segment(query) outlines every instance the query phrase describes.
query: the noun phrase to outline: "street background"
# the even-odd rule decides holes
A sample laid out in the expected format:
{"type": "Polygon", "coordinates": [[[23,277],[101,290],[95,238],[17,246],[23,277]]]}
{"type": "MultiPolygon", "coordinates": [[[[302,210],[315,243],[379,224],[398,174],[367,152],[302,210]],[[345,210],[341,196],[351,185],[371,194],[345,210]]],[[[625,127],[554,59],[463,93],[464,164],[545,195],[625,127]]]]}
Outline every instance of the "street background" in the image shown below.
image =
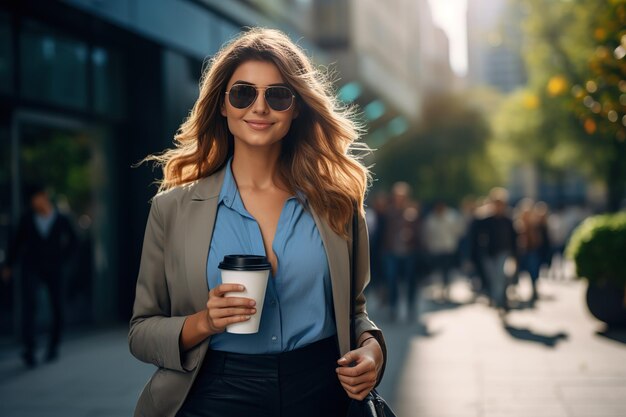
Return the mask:
{"type": "Polygon", "coordinates": [[[296,41],[331,80],[340,106],[354,107],[364,130],[360,139],[373,150],[362,157],[374,174],[366,203],[373,277],[368,292],[368,310],[386,336],[390,358],[380,390],[400,416],[438,417],[491,416],[602,417],[626,415],[626,158],[626,0],[232,0],[5,0],[0,5],[0,416],[128,416],[154,368],[131,357],[126,340],[147,216],[160,171],[139,160],[173,146],[173,137],[197,98],[202,70],[223,44],[249,26],[279,28],[296,41]],[[55,209],[67,218],[76,235],[71,256],[66,256],[57,299],[43,285],[24,290],[19,262],[11,265],[20,218],[31,206],[27,191],[35,184],[45,185],[55,209]],[[24,357],[21,336],[25,295],[35,300],[36,358],[24,357]],[[55,300],[62,299],[63,331],[58,356],[45,350],[55,300]]]}

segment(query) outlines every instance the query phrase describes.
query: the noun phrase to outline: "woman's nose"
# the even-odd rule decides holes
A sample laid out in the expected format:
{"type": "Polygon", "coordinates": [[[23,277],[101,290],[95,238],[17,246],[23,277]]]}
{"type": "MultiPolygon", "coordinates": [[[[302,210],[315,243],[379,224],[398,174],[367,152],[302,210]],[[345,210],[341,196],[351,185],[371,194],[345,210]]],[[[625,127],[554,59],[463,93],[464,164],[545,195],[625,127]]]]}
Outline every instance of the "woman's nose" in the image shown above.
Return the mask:
{"type": "Polygon", "coordinates": [[[258,113],[266,113],[269,111],[269,107],[265,99],[265,90],[256,90],[258,91],[257,96],[255,100],[252,105],[253,109],[252,107],[253,112],[258,113]]]}

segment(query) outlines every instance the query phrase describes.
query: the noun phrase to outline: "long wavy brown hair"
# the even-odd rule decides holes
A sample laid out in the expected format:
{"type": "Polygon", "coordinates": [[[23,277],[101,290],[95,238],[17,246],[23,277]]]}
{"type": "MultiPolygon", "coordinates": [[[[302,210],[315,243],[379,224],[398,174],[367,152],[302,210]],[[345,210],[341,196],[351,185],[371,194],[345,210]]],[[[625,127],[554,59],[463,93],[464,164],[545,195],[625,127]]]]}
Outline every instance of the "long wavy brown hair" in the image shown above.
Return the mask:
{"type": "Polygon", "coordinates": [[[234,151],[234,140],[228,129],[226,118],[219,112],[224,102],[227,83],[238,66],[247,61],[256,60],[271,62],[277,67],[285,81],[295,93],[299,112],[282,143],[278,167],[280,174],[291,193],[302,192],[313,210],[328,222],[334,232],[347,238],[346,226],[350,220],[355,204],[362,210],[364,197],[370,178],[369,170],[361,163],[361,156],[370,149],[365,144],[357,142],[361,132],[360,126],[356,120],[354,108],[346,106],[336,98],[328,76],[314,66],[304,52],[283,33],[274,29],[253,28],[226,44],[209,62],[201,79],[199,97],[186,120],[181,125],[174,138],[175,147],[160,154],[150,155],[141,162],[153,161],[163,168],[163,179],[159,182],[159,192],[209,176],[222,168],[234,151]]]}

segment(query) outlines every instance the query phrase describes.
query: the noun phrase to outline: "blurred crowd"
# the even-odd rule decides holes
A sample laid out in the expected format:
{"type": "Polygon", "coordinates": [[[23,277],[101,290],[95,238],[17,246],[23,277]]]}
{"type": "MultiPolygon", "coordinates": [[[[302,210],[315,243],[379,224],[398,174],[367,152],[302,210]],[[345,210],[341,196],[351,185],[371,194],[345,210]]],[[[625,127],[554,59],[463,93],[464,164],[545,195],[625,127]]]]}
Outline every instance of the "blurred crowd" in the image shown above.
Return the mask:
{"type": "Polygon", "coordinates": [[[566,266],[563,253],[568,239],[574,228],[591,213],[582,206],[570,206],[551,209],[545,202],[524,198],[512,204],[506,189],[499,187],[493,188],[486,197],[464,199],[457,208],[442,200],[424,204],[411,197],[411,186],[405,182],[396,182],[388,193],[378,193],[370,196],[367,209],[367,219],[370,235],[372,278],[370,288],[384,306],[390,320],[397,320],[400,304],[406,303],[408,320],[416,320],[418,293],[425,282],[439,281],[439,301],[450,301],[450,289],[452,278],[468,279],[476,296],[485,297],[491,306],[504,313],[510,309],[513,301],[511,296],[522,275],[530,279],[532,290],[530,297],[525,301],[531,308],[539,297],[538,282],[540,276],[567,280],[573,272],[566,266]]]}

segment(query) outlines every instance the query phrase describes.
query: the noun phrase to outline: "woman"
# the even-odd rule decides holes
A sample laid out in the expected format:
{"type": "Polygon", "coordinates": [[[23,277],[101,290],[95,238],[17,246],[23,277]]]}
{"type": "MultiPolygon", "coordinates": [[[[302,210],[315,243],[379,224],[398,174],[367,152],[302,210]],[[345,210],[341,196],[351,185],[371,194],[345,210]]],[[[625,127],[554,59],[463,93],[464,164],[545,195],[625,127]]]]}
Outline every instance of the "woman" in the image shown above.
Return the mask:
{"type": "Polygon", "coordinates": [[[202,79],[199,98],[176,136],[176,148],[148,158],[165,166],[160,192],[153,200],[147,224],[129,336],[130,351],[138,358],[159,368],[141,393],[135,416],[294,416],[345,415],[348,398],[363,399],[383,375],[386,352],[382,333],[367,317],[363,292],[369,278],[367,236],[362,207],[368,172],[349,152],[358,135],[354,124],[330,95],[330,88],[300,49],[279,31],[255,28],[229,43],[215,56],[202,79]],[[250,298],[223,296],[243,289],[237,285],[221,283],[217,265],[224,255],[236,253],[265,255],[272,265],[258,334],[244,335],[225,333],[228,324],[245,321],[256,311],[250,298]],[[356,268],[356,330],[358,349],[349,350],[350,227],[354,204],[359,205],[359,249],[356,268]]]}

